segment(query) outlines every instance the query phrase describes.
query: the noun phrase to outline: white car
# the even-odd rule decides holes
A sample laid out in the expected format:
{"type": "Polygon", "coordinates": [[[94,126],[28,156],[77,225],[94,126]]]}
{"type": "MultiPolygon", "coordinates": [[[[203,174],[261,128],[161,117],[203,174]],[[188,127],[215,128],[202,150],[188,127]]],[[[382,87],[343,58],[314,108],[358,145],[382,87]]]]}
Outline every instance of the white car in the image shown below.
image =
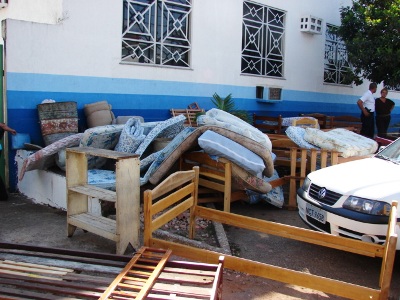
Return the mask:
{"type": "MultiPolygon", "coordinates": [[[[303,185],[297,191],[297,200],[300,217],[312,228],[335,235],[352,238],[375,243],[383,244],[386,237],[389,211],[393,200],[398,201],[400,206],[400,139],[398,139],[372,157],[335,165],[312,172],[306,178],[303,185]]],[[[400,234],[400,209],[398,210],[396,232],[400,234]]],[[[400,239],[398,239],[396,249],[400,251],[400,239]]]]}

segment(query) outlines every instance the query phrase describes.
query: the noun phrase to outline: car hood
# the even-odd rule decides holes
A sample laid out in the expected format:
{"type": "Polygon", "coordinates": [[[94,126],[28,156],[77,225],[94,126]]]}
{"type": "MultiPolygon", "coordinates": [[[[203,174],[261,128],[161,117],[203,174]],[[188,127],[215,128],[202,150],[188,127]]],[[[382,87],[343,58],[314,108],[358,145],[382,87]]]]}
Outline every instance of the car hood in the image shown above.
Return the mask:
{"type": "Polygon", "coordinates": [[[308,176],[312,183],[344,195],[352,195],[365,198],[379,200],[385,200],[390,202],[394,200],[400,201],[400,166],[392,162],[373,157],[349,162],[321,169],[311,173],[308,176]]]}

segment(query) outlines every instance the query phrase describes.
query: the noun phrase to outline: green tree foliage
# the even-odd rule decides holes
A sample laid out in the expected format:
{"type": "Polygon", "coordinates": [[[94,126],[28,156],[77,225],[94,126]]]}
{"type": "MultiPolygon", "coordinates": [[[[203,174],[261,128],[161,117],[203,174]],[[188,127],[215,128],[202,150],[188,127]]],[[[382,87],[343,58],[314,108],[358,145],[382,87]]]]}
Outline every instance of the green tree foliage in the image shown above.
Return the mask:
{"type": "Polygon", "coordinates": [[[220,97],[217,93],[214,93],[213,97],[211,100],[215,107],[219,109],[229,113],[249,123],[251,122],[251,118],[247,112],[243,110],[238,110],[236,109],[234,101],[231,94],[228,95],[224,98],[220,97]]]}
{"type": "Polygon", "coordinates": [[[341,25],[338,29],[337,33],[345,43],[348,53],[350,62],[354,68],[354,80],[356,84],[361,84],[363,78],[379,83],[383,81],[387,85],[395,86],[400,84],[400,0],[354,0],[352,7],[342,7],[340,11],[341,15],[341,25]]]}

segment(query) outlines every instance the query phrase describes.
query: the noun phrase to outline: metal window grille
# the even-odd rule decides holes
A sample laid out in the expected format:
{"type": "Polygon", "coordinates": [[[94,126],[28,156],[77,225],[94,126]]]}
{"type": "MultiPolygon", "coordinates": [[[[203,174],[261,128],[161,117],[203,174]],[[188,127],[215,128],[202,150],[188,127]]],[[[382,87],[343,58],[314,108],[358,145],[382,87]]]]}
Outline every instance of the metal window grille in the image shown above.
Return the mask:
{"type": "Polygon", "coordinates": [[[393,91],[400,91],[400,84],[394,85],[386,85],[385,83],[385,86],[388,90],[393,91]]]}
{"type": "Polygon", "coordinates": [[[264,76],[283,77],[284,64],[283,43],[285,28],[285,20],[286,12],[266,6],[244,0],[243,5],[242,45],[241,64],[241,74],[250,74],[264,76]]]}
{"type": "Polygon", "coordinates": [[[351,72],[351,66],[348,60],[348,54],[344,43],[336,33],[334,32],[335,26],[327,24],[327,27],[325,37],[325,49],[324,76],[324,82],[329,83],[345,85],[349,85],[353,82],[350,76],[348,76],[351,72]]]}
{"type": "Polygon", "coordinates": [[[191,48],[190,37],[190,16],[192,8],[191,0],[123,0],[123,7],[122,46],[122,62],[181,67],[190,67],[190,52],[191,48]]]}

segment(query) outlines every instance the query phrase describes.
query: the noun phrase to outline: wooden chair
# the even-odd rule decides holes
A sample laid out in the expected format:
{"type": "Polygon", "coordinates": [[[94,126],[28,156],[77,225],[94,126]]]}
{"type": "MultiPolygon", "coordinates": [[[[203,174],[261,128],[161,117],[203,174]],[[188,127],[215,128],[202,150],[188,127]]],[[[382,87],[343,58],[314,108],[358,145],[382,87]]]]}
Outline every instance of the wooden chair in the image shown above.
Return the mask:
{"type": "Polygon", "coordinates": [[[308,117],[312,117],[318,120],[319,125],[320,129],[325,129],[330,128],[330,119],[327,115],[319,113],[311,113],[309,114],[303,114],[300,116],[308,117]]]}
{"type": "Polygon", "coordinates": [[[341,115],[343,116],[332,116],[331,119],[331,128],[344,128],[348,129],[357,133],[360,133],[362,125],[360,118],[358,117],[346,115],[341,115]]]}
{"type": "Polygon", "coordinates": [[[305,117],[305,118],[298,119],[294,119],[292,122],[292,126],[307,127],[313,128],[317,128],[319,127],[318,120],[314,118],[309,118],[305,117]]]}
{"type": "Polygon", "coordinates": [[[144,214],[151,217],[145,218],[144,231],[144,244],[149,246],[153,232],[171,220],[176,216],[188,210],[190,210],[191,217],[189,223],[189,238],[194,239],[195,223],[194,214],[193,210],[197,203],[199,175],[199,167],[195,166],[192,170],[186,171],[179,171],[174,173],[169,176],[153,189],[144,191],[144,214]],[[153,219],[153,215],[157,214],[157,217],[153,219]],[[154,200],[158,201],[153,205],[154,200]]]}
{"type": "Polygon", "coordinates": [[[282,130],[282,116],[280,115],[276,117],[270,116],[264,116],[256,115],[254,112],[253,117],[253,126],[265,133],[269,133],[280,134],[282,130]]]}
{"type": "Polygon", "coordinates": [[[187,108],[189,109],[170,109],[170,110],[172,117],[173,117],[184,114],[186,118],[184,125],[186,126],[197,127],[197,120],[196,120],[199,113],[204,113],[204,109],[191,109],[187,108]]]}
{"type": "MultiPolygon", "coordinates": [[[[276,156],[274,163],[274,166],[277,167],[279,166],[290,167],[292,163],[291,161],[290,150],[292,147],[298,148],[298,145],[288,138],[285,138],[281,139],[271,140],[272,146],[272,151],[276,156]]],[[[300,167],[300,163],[299,156],[296,160],[296,167],[300,167]]]]}
{"type": "Polygon", "coordinates": [[[201,152],[187,152],[180,157],[180,170],[186,170],[190,169],[194,166],[199,166],[199,178],[198,199],[198,203],[223,202],[224,211],[230,212],[230,203],[236,201],[244,199],[247,197],[245,191],[236,191],[232,192],[232,169],[231,164],[228,160],[216,161],[210,158],[208,154],[201,152]]]}

